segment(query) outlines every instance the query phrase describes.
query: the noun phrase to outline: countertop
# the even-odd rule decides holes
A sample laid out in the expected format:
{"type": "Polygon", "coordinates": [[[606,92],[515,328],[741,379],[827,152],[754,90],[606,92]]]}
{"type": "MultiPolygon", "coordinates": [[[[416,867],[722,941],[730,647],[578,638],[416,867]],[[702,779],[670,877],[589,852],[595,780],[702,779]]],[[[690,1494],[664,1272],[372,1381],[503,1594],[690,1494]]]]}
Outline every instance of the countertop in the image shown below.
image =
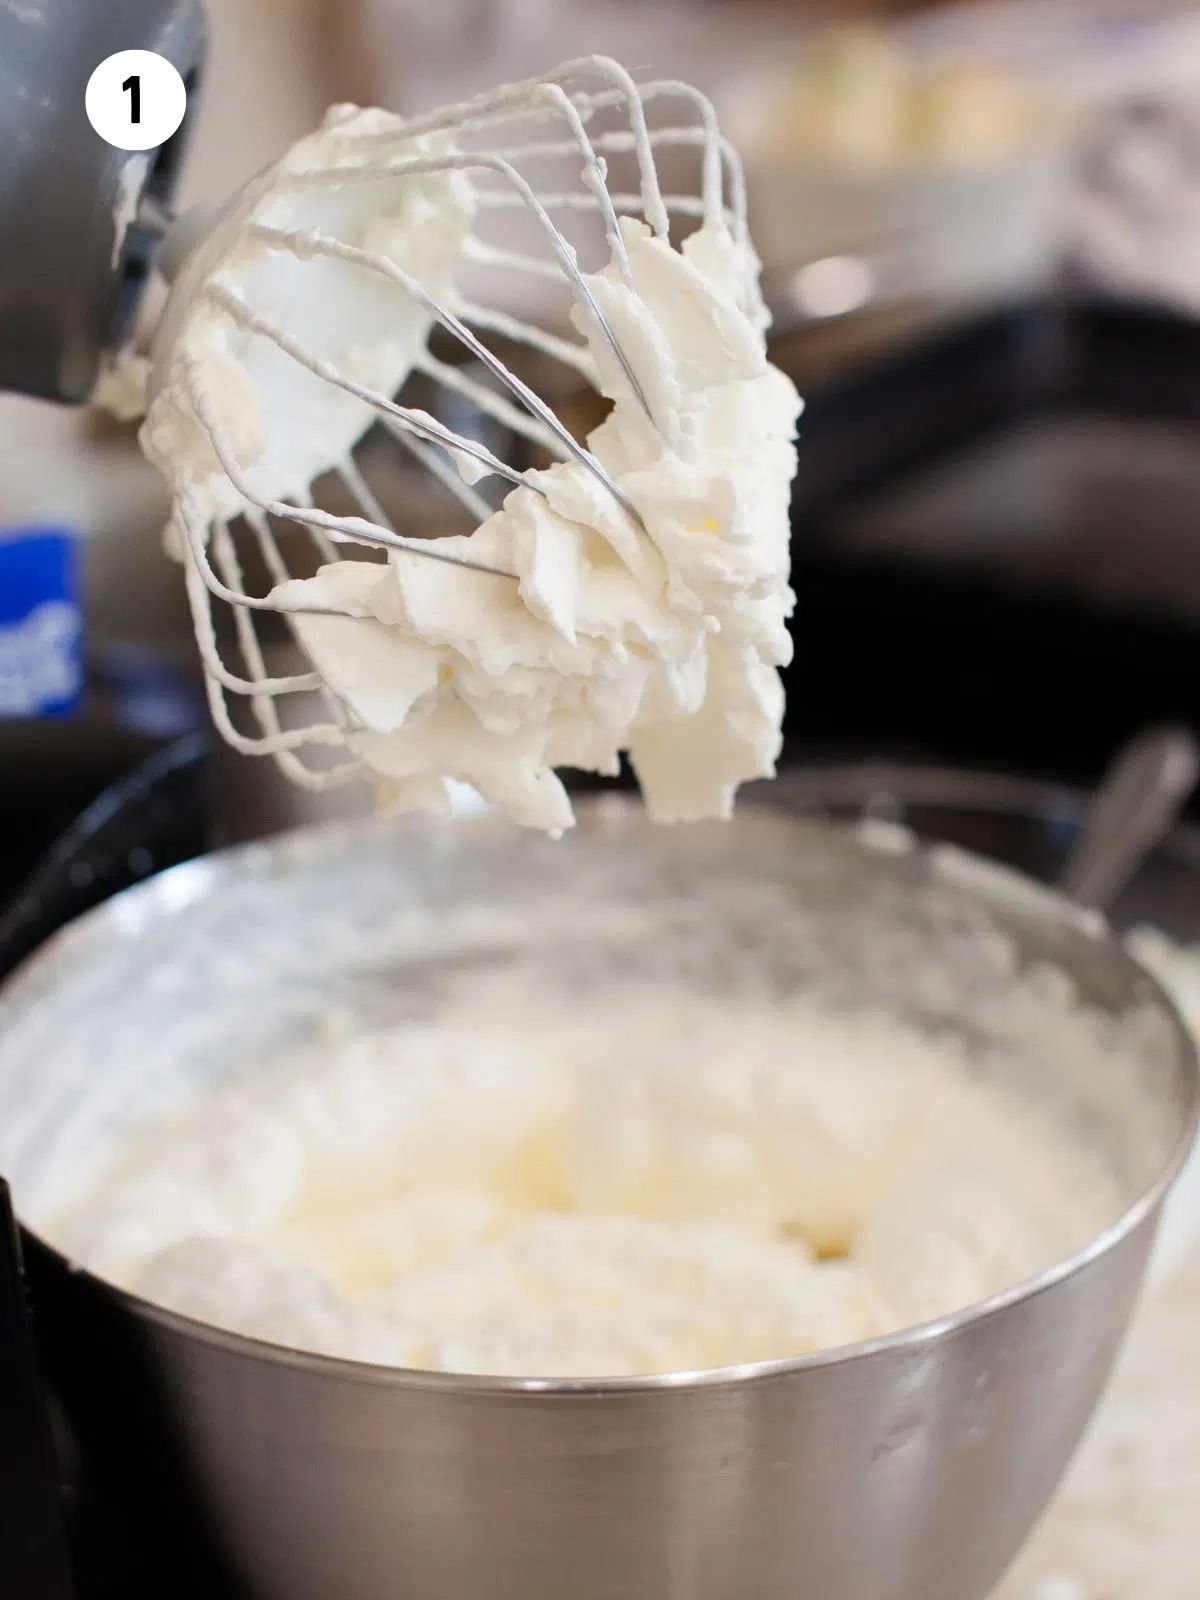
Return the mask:
{"type": "Polygon", "coordinates": [[[1195,1600],[1200,1588],[1200,1249],[1194,1249],[1190,1260],[1146,1297],[1123,1351],[1109,1391],[1054,1503],[994,1600],[1195,1600]]]}

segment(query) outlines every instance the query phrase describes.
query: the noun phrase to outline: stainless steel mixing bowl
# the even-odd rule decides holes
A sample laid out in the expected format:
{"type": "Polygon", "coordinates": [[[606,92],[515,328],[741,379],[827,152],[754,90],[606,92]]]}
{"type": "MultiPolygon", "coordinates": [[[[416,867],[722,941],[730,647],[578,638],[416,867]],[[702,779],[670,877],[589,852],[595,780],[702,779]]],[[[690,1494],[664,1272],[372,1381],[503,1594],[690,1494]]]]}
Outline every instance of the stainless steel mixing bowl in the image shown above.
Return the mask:
{"type": "MultiPolygon", "coordinates": [[[[1055,1486],[1101,1391],[1137,1294],[1166,1189],[1189,1143],[1197,1095],[1192,1045],[1164,997],[1111,940],[1065,902],[1012,874],[779,814],[747,809],[733,825],[655,831],[634,802],[585,806],[577,833],[558,846],[491,820],[322,829],[194,861],[117,897],[56,937],[14,975],[0,999],[0,1156],[28,1222],[46,1208],[47,1173],[68,1171],[115,1130],[241,1054],[299,1038],[329,1005],[387,1022],[435,1004],[455,972],[515,958],[493,941],[447,939],[457,914],[478,904],[515,910],[523,958],[545,967],[603,1022],[606,975],[794,984],[810,956],[852,968],[871,996],[956,1025],[954,995],[999,995],[1014,973],[981,931],[998,930],[1016,947],[1019,974],[1057,966],[1130,1047],[1095,1065],[1029,1046],[1012,1068],[1036,1091],[1059,1085],[1121,1182],[1123,1205],[1094,1241],[1038,1279],[938,1323],[844,1350],[719,1371],[616,1380],[525,1381],[387,1370],[273,1348],[169,1314],[71,1267],[46,1243],[30,1244],[37,1303],[56,1378],[91,1454],[153,1524],[177,1529],[184,1558],[257,1600],[933,1600],[982,1600],[1011,1559],[1055,1486]],[[631,942],[604,912],[622,904],[649,908],[651,935],[631,942]],[[790,933],[792,904],[822,931],[806,957],[790,933]],[[574,906],[572,935],[543,913],[550,902],[574,906]],[[882,961],[866,954],[881,926],[895,934],[882,961]],[[918,957],[954,982],[924,989],[918,957]]],[[[970,1026],[1005,1028],[1004,1008],[983,1006],[970,1026]]]]}

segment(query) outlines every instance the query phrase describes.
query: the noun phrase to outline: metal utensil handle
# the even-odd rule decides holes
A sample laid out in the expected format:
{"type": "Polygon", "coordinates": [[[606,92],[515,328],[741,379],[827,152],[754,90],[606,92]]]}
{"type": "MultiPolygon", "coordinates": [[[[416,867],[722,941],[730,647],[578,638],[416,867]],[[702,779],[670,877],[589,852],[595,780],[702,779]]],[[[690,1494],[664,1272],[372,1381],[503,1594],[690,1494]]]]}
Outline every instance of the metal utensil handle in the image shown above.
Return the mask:
{"type": "Polygon", "coordinates": [[[1112,903],[1175,822],[1200,778],[1200,749],[1194,736],[1185,727],[1163,726],[1139,735],[1120,753],[1102,783],[1086,817],[1081,835],[1062,874],[1062,889],[1083,904],[1102,909],[1112,903]]]}

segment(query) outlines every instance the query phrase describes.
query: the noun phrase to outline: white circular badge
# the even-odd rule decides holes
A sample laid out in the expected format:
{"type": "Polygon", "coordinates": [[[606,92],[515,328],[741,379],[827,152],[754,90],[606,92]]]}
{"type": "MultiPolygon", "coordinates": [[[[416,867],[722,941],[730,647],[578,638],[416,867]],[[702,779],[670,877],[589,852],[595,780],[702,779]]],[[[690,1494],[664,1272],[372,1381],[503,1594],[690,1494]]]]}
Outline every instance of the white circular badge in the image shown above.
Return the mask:
{"type": "Polygon", "coordinates": [[[186,89],[177,68],[163,56],[144,50],[124,50],[109,56],[94,69],[85,92],[85,111],[95,131],[111,145],[127,151],[148,150],[163,144],[179,127],[186,109],[186,89]]]}

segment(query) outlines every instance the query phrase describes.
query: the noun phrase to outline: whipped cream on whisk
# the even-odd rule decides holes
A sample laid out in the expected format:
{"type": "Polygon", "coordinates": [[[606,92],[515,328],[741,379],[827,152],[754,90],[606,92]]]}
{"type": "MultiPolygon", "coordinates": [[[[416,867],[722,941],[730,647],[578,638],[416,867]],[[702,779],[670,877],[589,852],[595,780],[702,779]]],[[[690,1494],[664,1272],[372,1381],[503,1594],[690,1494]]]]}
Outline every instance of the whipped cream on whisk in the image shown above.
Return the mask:
{"type": "MultiPolygon", "coordinates": [[[[347,261],[298,255],[303,248],[279,249],[279,236],[301,240],[332,232],[387,265],[400,264],[432,295],[444,295],[463,254],[473,212],[472,194],[462,174],[453,170],[369,179],[371,143],[404,126],[403,119],[382,109],[333,106],[319,127],[215,211],[205,207],[182,218],[163,246],[183,257],[154,340],[140,445],[171,486],[176,504],[168,541],[186,546],[183,524],[192,518],[205,532],[267,500],[308,504],[312,482],[349,454],[376,416],[364,397],[332,382],[322,363],[359,386],[390,395],[406,380],[434,322],[429,310],[382,277],[347,261]],[[264,330],[273,320],[303,340],[306,360],[283,351],[264,330]],[[325,182],[332,173],[343,175],[337,187],[325,182]]],[[[414,141],[416,159],[433,154],[431,140],[414,141]]]]}
{"type": "Polygon", "coordinates": [[[439,540],[438,549],[515,574],[518,581],[396,554],[386,567],[339,561],[281,591],[286,602],[358,612],[357,617],[296,615],[296,629],[326,683],[352,708],[364,727],[352,740],[369,766],[388,780],[398,807],[435,809],[444,804],[446,777],[465,781],[524,825],[561,831],[574,821],[570,801],[555,769],[564,766],[613,775],[627,749],[652,817],[665,821],[729,815],[740,783],[772,775],[781,740],[783,693],[777,669],[790,659],[789,494],[799,400],[792,383],[767,361],[753,254],[721,226],[705,225],[675,249],[642,223],[625,218],[620,227],[632,284],[615,261],[586,280],[593,304],[576,303],[572,319],[589,344],[601,389],[613,408],[586,444],[621,496],[576,458],[532,474],[472,536],[439,540]]]}
{"type": "Polygon", "coordinates": [[[156,338],[143,445],[172,485],[172,543],[188,562],[188,587],[215,720],[236,749],[274,755],[293,779],[319,789],[363,770],[378,777],[398,809],[443,809],[449,780],[465,781],[520,823],[557,833],[574,821],[559,767],[615,774],[626,751],[658,820],[728,816],[740,783],[773,774],[784,708],[778,669],[790,659],[789,497],[799,396],[767,358],[757,259],[747,238],[741,172],[703,95],[674,81],[636,83],[617,63],[592,57],[415,120],[344,106],[233,199],[184,263],[156,338]],[[474,533],[430,540],[393,529],[351,452],[376,419],[468,510],[474,533]],[[607,418],[581,442],[483,339],[492,332],[563,362],[611,403],[607,418]],[[405,398],[414,373],[546,450],[552,466],[521,470],[405,398]],[[542,328],[467,293],[491,266],[570,300],[570,318],[542,328]],[[315,670],[273,679],[265,665],[255,619],[283,613],[315,670]],[[663,194],[655,155],[674,148],[699,154],[699,193],[663,194]],[[250,593],[231,528],[251,528],[271,588],[250,593]],[[358,511],[346,517],[313,505],[313,483],[333,472],[358,511]],[[298,730],[283,703],[315,689],[330,713],[324,724],[298,730]],[[609,194],[604,152],[634,165],[637,192],[609,194]],[[468,368],[443,361],[427,345],[436,323],[469,354],[468,368]],[[686,126],[647,124],[646,105],[683,104],[686,126]],[[500,509],[474,487],[482,476],[512,484],[500,509]],[[516,251],[487,231],[498,214],[514,223],[516,251]],[[337,766],[301,760],[315,745],[341,752],[337,766]],[[670,211],[693,219],[680,247],[672,242],[670,211]],[[316,543],[319,571],[287,552],[316,543]],[[216,606],[233,607],[233,629],[220,630],[216,606]]]}

